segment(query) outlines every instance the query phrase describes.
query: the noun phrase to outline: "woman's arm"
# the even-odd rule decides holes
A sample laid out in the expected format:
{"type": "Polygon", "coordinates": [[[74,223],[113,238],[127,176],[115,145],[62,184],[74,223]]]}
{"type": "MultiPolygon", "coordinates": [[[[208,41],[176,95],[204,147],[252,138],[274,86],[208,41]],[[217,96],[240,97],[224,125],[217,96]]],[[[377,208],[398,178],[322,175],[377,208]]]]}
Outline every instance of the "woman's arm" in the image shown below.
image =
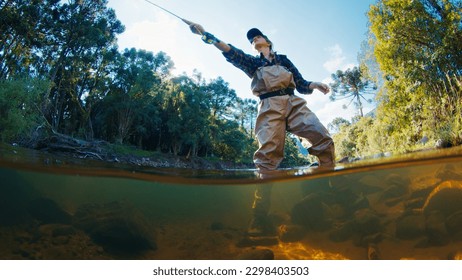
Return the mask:
{"type": "Polygon", "coordinates": [[[204,36],[211,36],[212,41],[213,45],[221,51],[223,52],[227,52],[231,50],[231,49],[230,45],[218,39],[211,34],[205,31],[205,29],[200,25],[195,23],[191,23],[189,26],[191,31],[195,34],[202,35],[204,40],[204,36]]]}

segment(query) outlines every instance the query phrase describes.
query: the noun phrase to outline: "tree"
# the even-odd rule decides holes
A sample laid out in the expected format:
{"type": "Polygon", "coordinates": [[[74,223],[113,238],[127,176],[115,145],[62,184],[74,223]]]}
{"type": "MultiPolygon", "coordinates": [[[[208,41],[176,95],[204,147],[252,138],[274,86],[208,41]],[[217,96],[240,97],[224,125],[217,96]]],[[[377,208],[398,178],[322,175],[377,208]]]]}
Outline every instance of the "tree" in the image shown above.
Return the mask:
{"type": "Polygon", "coordinates": [[[110,75],[114,77],[110,83],[108,95],[103,99],[106,104],[106,119],[108,123],[112,125],[111,133],[117,143],[121,144],[130,136],[138,139],[138,145],[141,137],[146,136],[150,118],[156,120],[158,111],[153,105],[152,98],[153,100],[152,91],[154,87],[158,88],[162,81],[155,70],[164,68],[162,65],[171,65],[169,58],[163,53],[155,55],[151,52],[133,49],[126,49],[122,54],[117,56],[111,67],[110,75]],[[155,116],[150,114],[155,112],[155,116]]]}
{"type": "Polygon", "coordinates": [[[364,75],[359,67],[355,67],[352,69],[348,69],[345,71],[338,70],[335,74],[332,74],[333,81],[330,85],[333,91],[330,97],[332,101],[344,99],[350,99],[350,103],[346,106],[348,106],[353,102],[355,106],[359,112],[359,116],[364,117],[362,100],[371,104],[372,100],[370,99],[366,99],[365,95],[369,95],[374,94],[376,87],[372,82],[364,78],[364,75]]]}
{"type": "Polygon", "coordinates": [[[396,147],[403,147],[404,144],[411,145],[422,138],[424,134],[436,140],[441,138],[454,144],[461,143],[462,138],[458,132],[462,130],[461,103],[461,98],[462,53],[459,46],[462,41],[462,2],[447,0],[382,0],[371,6],[369,13],[371,25],[371,31],[377,39],[373,42],[373,47],[376,58],[385,79],[384,88],[381,93],[381,108],[379,117],[381,121],[387,121],[387,127],[393,127],[390,131],[397,138],[396,147]]]}
{"type": "Polygon", "coordinates": [[[340,132],[344,126],[348,126],[352,124],[347,120],[343,118],[339,117],[337,117],[330,123],[327,126],[330,132],[335,133],[340,132]]]}
{"type": "Polygon", "coordinates": [[[221,76],[216,79],[211,81],[205,88],[206,93],[208,96],[211,110],[212,118],[216,119],[221,118],[232,119],[232,112],[230,109],[234,107],[237,100],[237,96],[234,90],[229,88],[229,83],[225,82],[221,76]]]}
{"type": "Polygon", "coordinates": [[[254,131],[254,127],[255,117],[257,113],[257,101],[254,99],[243,99],[237,98],[237,106],[233,109],[235,109],[235,118],[240,124],[241,129],[250,133],[250,137],[253,137],[254,131]]]}
{"type": "Polygon", "coordinates": [[[29,79],[4,80],[0,80],[0,141],[28,141],[32,133],[43,121],[40,109],[37,105],[42,103],[43,93],[47,91],[48,81],[37,79],[29,79]]]}

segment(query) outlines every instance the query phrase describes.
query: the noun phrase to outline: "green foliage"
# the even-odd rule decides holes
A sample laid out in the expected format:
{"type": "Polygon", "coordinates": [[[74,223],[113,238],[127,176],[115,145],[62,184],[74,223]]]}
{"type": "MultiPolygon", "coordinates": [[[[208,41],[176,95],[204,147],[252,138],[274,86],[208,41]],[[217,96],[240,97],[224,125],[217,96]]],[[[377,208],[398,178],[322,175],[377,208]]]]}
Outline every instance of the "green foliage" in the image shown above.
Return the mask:
{"type": "Polygon", "coordinates": [[[351,123],[347,120],[343,118],[339,117],[337,117],[330,123],[329,123],[327,127],[330,132],[332,133],[336,133],[342,130],[343,127],[351,125],[351,123]]]}
{"type": "MultiPolygon", "coordinates": [[[[462,53],[459,46],[462,41],[462,2],[445,0],[440,1],[426,0],[380,0],[369,10],[370,30],[368,45],[362,45],[361,61],[362,69],[368,69],[365,73],[380,85],[376,100],[378,104],[374,119],[362,118],[350,125],[342,125],[334,137],[338,157],[364,157],[387,152],[403,153],[426,147],[432,147],[439,139],[456,146],[462,143],[461,131],[462,105],[461,99],[462,93],[461,81],[462,67],[462,53]]],[[[339,129],[338,123],[333,123],[332,127],[339,129]]]]}
{"type": "Polygon", "coordinates": [[[156,54],[143,50],[129,49],[119,52],[116,43],[116,36],[124,31],[124,27],[116,17],[115,12],[107,7],[107,0],[83,1],[63,1],[55,0],[35,1],[18,0],[2,2],[0,11],[1,21],[0,47],[1,117],[0,133],[2,140],[30,137],[29,130],[37,125],[38,116],[56,132],[91,140],[96,138],[120,145],[135,146],[141,149],[161,151],[183,156],[214,156],[219,155],[221,159],[250,162],[256,144],[252,138],[253,132],[252,119],[256,111],[256,103],[238,99],[236,94],[222,78],[207,82],[202,80],[199,72],[193,78],[185,76],[172,77],[170,72],[174,64],[163,51],[156,54]],[[47,77],[51,82],[40,91],[36,85],[33,77],[47,77]],[[13,84],[14,79],[22,76],[32,78],[13,84]]]}
{"type": "Polygon", "coordinates": [[[360,63],[368,76],[377,81],[380,86],[376,100],[378,104],[375,118],[368,120],[360,119],[352,124],[343,126],[334,137],[338,156],[368,156],[386,152],[403,153],[433,145],[439,140],[455,145],[462,144],[461,131],[461,97],[462,53],[459,46],[462,41],[462,2],[446,0],[439,1],[427,0],[380,0],[369,10],[370,30],[368,46],[363,46],[360,63]]]}
{"type": "Polygon", "coordinates": [[[33,130],[43,122],[42,115],[40,109],[43,104],[44,96],[49,85],[48,81],[36,79],[17,79],[13,80],[0,80],[0,139],[5,142],[16,141],[24,141],[31,137],[33,130]]]}
{"type": "Polygon", "coordinates": [[[300,150],[296,143],[296,139],[292,136],[289,134],[287,134],[285,139],[284,154],[284,158],[280,165],[280,167],[284,168],[288,168],[296,166],[305,166],[310,164],[311,163],[308,157],[303,156],[300,152],[300,150]]]}

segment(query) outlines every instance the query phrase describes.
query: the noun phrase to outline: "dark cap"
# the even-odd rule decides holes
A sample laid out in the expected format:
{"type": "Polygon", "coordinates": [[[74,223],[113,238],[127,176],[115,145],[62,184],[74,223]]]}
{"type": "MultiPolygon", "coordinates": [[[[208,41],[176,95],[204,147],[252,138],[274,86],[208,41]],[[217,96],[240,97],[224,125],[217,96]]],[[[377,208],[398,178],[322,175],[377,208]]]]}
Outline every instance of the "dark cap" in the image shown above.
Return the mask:
{"type": "Polygon", "coordinates": [[[247,33],[247,37],[250,42],[251,44],[252,42],[254,37],[259,36],[264,36],[262,32],[258,29],[257,28],[254,28],[250,29],[247,33]]]}

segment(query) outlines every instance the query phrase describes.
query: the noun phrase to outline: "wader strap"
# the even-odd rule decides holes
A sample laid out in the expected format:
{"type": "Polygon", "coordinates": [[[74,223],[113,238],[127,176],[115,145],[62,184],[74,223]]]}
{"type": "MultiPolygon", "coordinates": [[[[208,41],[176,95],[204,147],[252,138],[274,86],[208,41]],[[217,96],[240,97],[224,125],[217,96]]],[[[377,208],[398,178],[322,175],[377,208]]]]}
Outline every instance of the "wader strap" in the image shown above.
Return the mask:
{"type": "Polygon", "coordinates": [[[260,100],[265,100],[263,99],[269,98],[275,96],[293,95],[294,95],[294,89],[292,88],[287,88],[283,89],[275,91],[262,94],[259,96],[260,100]]]}

